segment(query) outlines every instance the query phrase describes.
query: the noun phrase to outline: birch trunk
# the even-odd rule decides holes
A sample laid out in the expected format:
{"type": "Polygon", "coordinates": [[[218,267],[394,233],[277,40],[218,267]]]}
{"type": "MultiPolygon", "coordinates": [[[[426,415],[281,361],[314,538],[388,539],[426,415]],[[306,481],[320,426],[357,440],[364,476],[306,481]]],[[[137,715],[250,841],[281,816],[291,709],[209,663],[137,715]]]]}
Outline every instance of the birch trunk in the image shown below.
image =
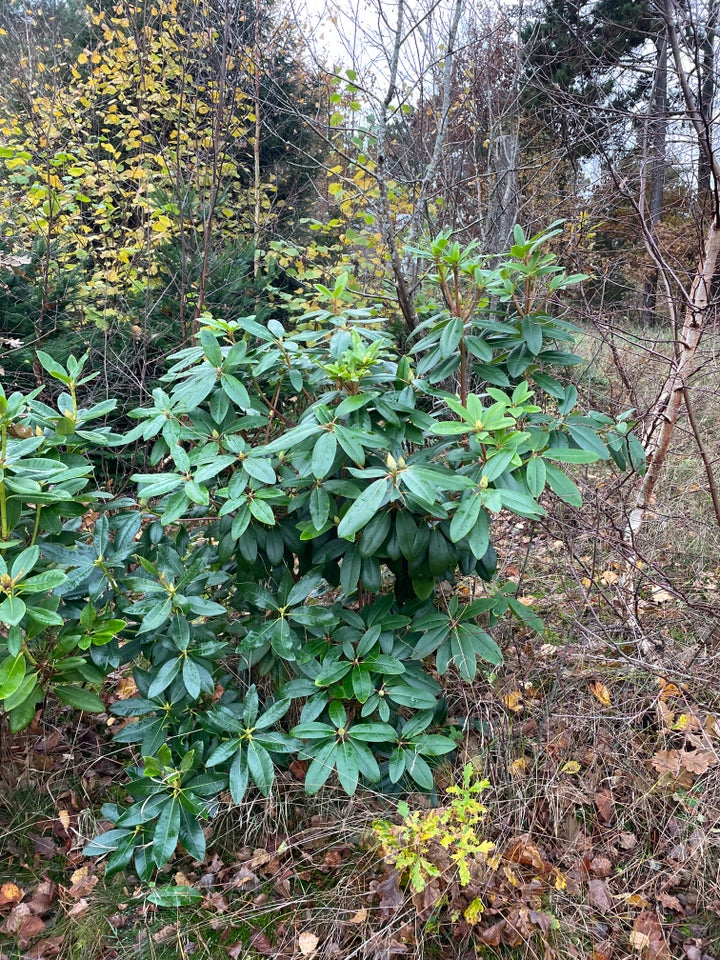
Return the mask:
{"type": "Polygon", "coordinates": [[[645,446],[648,468],[634,501],[625,532],[625,540],[631,546],[649,508],[669,450],[688,379],[695,370],[696,353],[705,327],[713,279],[720,254],[720,227],[714,222],[709,229],[702,258],[690,291],[677,353],[662,391],[650,415],[650,426],[645,446]]]}

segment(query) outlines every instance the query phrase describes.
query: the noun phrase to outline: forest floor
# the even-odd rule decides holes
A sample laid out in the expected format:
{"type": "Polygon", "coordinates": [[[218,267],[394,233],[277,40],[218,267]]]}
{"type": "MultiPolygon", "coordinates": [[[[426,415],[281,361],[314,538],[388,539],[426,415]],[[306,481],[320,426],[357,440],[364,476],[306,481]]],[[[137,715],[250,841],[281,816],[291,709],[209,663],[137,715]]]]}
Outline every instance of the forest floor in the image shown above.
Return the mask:
{"type": "MultiPolygon", "coordinates": [[[[301,764],[279,774],[276,793],[224,811],[212,827],[211,851],[203,865],[179,859],[160,876],[154,891],[126,874],[104,881],[102,866],[81,855],[101,803],[122,796],[122,754],[112,742],[112,719],[105,715],[40,714],[26,734],[0,741],[0,960],[138,960],[275,957],[280,958],[542,958],[546,960],[720,960],[720,629],[717,625],[720,543],[703,466],[691,430],[682,422],[659,496],[641,533],[641,565],[630,590],[618,547],[629,481],[589,469],[582,475],[586,505],[580,510],[554,505],[543,522],[500,519],[501,578],[517,583],[519,594],[545,621],[542,634],[504,624],[496,633],[506,656],[502,668],[470,685],[449,679],[448,716],[462,734],[457,759],[438,773],[442,809],[462,812],[456,795],[445,794],[467,765],[490,784],[480,795],[486,809],[477,836],[495,847],[465,884],[435,834],[409,844],[440,873],[413,888],[401,866],[385,858],[376,821],[399,824],[395,802],[366,790],[350,800],[330,786],[317,798],[304,797],[301,764]],[[200,892],[196,903],[173,905],[191,885],[200,892]]],[[[589,361],[581,383],[591,403],[604,409],[649,405],[662,376],[644,347],[666,352],[668,344],[648,343],[637,334],[619,346],[637,396],[626,396],[607,349],[590,334],[582,349],[589,361]]],[[[714,428],[720,414],[713,339],[693,393],[711,459],[720,456],[714,428]]],[[[427,799],[416,795],[407,799],[425,827],[434,824],[427,799]]],[[[112,697],[132,695],[132,681],[121,679],[112,697]]],[[[469,595],[482,587],[466,579],[452,588],[469,595]]]]}

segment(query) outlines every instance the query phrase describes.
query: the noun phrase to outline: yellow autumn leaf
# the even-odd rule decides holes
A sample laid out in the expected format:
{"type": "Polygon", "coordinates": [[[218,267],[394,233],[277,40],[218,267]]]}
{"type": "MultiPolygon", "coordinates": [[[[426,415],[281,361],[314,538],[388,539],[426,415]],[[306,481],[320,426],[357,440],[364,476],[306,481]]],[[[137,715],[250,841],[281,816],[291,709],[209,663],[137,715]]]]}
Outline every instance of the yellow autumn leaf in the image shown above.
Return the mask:
{"type": "Polygon", "coordinates": [[[701,724],[699,718],[691,714],[680,714],[672,725],[673,730],[683,732],[688,731],[692,731],[701,729],[701,724]]]}
{"type": "Polygon", "coordinates": [[[591,683],[589,688],[594,697],[604,706],[609,706],[611,702],[611,694],[609,689],[605,684],[600,681],[596,681],[591,683]]]}
{"type": "Polygon", "coordinates": [[[87,54],[83,52],[78,55],[77,59],[77,63],[81,65],[83,65],[87,63],[88,62],[88,58],[87,54]]]}
{"type": "Polygon", "coordinates": [[[527,775],[528,769],[528,757],[523,756],[513,760],[510,765],[510,769],[513,776],[523,776],[527,775]]]}
{"type": "Polygon", "coordinates": [[[463,916],[466,922],[471,926],[479,922],[484,911],[484,906],[479,897],[476,897],[463,912],[463,916]]]}
{"type": "Polygon", "coordinates": [[[22,889],[14,883],[8,882],[1,885],[0,888],[0,905],[9,904],[15,904],[20,902],[24,898],[24,893],[22,889]]]}
{"type": "Polygon", "coordinates": [[[502,701],[507,708],[517,713],[522,712],[524,708],[522,691],[514,690],[503,696],[502,701]]]}
{"type": "Polygon", "coordinates": [[[650,903],[640,894],[635,893],[624,896],[625,901],[629,906],[636,907],[643,909],[650,907],[650,903]]]}
{"type": "Polygon", "coordinates": [[[671,682],[668,682],[661,678],[660,679],[660,683],[662,684],[662,688],[660,696],[663,701],[673,697],[681,696],[682,691],[677,685],[671,682]]]}
{"type": "Polygon", "coordinates": [[[572,760],[568,761],[561,767],[560,772],[572,775],[578,774],[581,770],[581,765],[578,761],[572,760]]]}

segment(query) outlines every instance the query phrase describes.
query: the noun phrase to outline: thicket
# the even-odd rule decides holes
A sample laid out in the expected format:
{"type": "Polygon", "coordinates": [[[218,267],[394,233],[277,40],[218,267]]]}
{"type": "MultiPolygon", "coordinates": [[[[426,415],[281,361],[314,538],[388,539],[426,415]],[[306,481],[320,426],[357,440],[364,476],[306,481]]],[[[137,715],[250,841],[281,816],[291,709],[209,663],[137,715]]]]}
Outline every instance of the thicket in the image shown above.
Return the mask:
{"type": "Polygon", "coordinates": [[[545,491],[579,506],[580,490],[562,466],[612,458],[622,468],[643,454],[626,420],[579,409],[577,389],[562,379],[562,368],[574,364],[572,325],[553,316],[549,306],[580,277],[567,276],[544,248],[553,231],[527,239],[518,227],[509,259],[494,268],[443,234],[422,254],[428,261],[427,314],[405,353],[374,315],[345,304],[345,276],[319,292],[328,302],[289,331],[276,320],[203,318],[196,344],[177,352],[150,405],[133,411],[137,426],[123,437],[102,424],[116,407],[113,400],[85,408],[81,397],[95,374],[85,374],[85,359],[60,363],[41,351],[38,362],[61,388],[54,407],[42,401],[41,389],[0,398],[0,623],[0,699],[12,733],[31,723],[39,704],[58,700],[81,711],[104,711],[103,683],[111,671],[131,671],[137,693],[119,700],[109,685],[110,712],[124,720],[114,739],[130,749],[126,802],[105,804],[101,813],[115,825],[88,845],[87,854],[107,854],[108,873],[130,864],[145,879],[180,846],[198,861],[206,854],[203,821],[212,818],[225,791],[239,804],[249,788],[269,795],[277,768],[296,758],[306,761],[305,790],[315,794],[333,773],[348,795],[366,782],[385,792],[433,791],[433,765],[456,748],[460,731],[446,724],[441,679],[451,670],[467,682],[502,661],[491,627],[508,613],[537,628],[540,620],[516,597],[517,585],[497,581],[491,522],[501,509],[525,518],[540,518],[545,491]],[[119,498],[93,487],[93,460],[98,451],[142,440],[149,446],[145,471],[134,476],[138,494],[119,498]],[[468,603],[436,593],[440,581],[474,575],[487,587],[468,603]],[[459,393],[446,388],[458,376],[459,393]]]}

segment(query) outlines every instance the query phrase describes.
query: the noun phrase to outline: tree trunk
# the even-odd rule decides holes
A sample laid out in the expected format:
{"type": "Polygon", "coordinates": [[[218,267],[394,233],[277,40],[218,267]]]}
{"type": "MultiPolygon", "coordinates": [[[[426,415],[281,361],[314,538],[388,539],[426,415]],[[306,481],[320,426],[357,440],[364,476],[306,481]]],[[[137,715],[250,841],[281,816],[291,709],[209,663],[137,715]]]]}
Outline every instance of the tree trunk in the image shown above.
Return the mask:
{"type": "MultiPolygon", "coordinates": [[[[667,38],[664,32],[656,41],[657,57],[651,102],[647,138],[649,153],[648,161],[650,169],[648,207],[648,222],[650,235],[654,239],[657,225],[663,212],[663,193],[666,163],[666,149],[668,118],[668,83],[667,38]]],[[[653,323],[657,301],[658,267],[654,266],[645,280],[640,321],[643,328],[653,323]]]]}
{"type": "Polygon", "coordinates": [[[649,418],[649,428],[645,446],[648,468],[635,498],[625,531],[625,542],[632,548],[635,536],[641,525],[650,505],[669,450],[688,379],[695,369],[695,357],[706,323],[712,284],[720,252],[720,225],[713,223],[709,228],[703,257],[700,261],[690,292],[677,352],[669,374],[649,418]]]}
{"type": "MultiPolygon", "coordinates": [[[[706,131],[708,142],[712,142],[712,126],[715,91],[715,46],[717,34],[718,14],[718,0],[712,0],[708,13],[708,20],[703,35],[698,58],[700,67],[698,108],[706,131]]],[[[711,189],[711,163],[706,152],[701,149],[698,160],[698,192],[701,205],[706,202],[711,189]]]]}

